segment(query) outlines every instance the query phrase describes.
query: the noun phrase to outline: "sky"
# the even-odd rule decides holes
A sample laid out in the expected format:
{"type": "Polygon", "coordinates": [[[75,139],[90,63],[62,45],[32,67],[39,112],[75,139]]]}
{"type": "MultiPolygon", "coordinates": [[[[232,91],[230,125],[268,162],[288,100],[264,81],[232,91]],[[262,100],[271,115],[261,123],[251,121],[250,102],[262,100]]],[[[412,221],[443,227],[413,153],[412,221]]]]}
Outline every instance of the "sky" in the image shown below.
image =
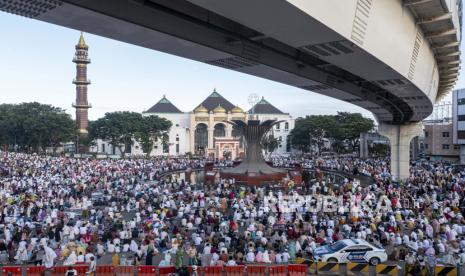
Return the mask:
{"type": "MultiPolygon", "coordinates": [[[[88,98],[93,107],[89,111],[89,119],[94,120],[104,116],[105,112],[122,111],[143,112],[160,100],[163,94],[182,111],[191,111],[216,88],[219,93],[231,102],[247,110],[249,109],[248,96],[252,93],[262,96],[282,111],[290,113],[294,117],[322,114],[334,114],[338,111],[360,112],[365,116],[373,118],[370,112],[354,105],[315,93],[264,79],[175,56],[106,38],[84,33],[85,39],[89,47],[89,56],[92,62],[88,67],[88,77],[92,83],[88,89],[88,98]]],[[[79,31],[35,20],[0,12],[0,51],[1,55],[0,78],[0,103],[18,103],[35,101],[63,108],[74,117],[74,111],[71,106],[75,99],[75,87],[72,83],[75,74],[75,64],[71,62],[75,51],[74,47],[79,38],[79,31]]],[[[456,87],[465,87],[465,80],[461,76],[456,87]]]]}

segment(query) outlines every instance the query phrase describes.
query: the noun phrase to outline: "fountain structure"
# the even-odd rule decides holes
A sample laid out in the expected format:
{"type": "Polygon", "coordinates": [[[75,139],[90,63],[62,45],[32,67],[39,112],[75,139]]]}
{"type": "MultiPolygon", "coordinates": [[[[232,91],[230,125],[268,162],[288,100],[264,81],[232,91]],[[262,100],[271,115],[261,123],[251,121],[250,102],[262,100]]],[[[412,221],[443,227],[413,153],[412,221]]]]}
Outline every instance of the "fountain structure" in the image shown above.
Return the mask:
{"type": "Polygon", "coordinates": [[[278,182],[287,176],[287,170],[280,169],[272,167],[266,163],[262,155],[261,141],[264,135],[276,124],[282,122],[275,120],[266,120],[261,122],[260,120],[249,119],[247,122],[240,120],[227,121],[227,123],[232,124],[244,138],[245,146],[245,156],[242,162],[236,167],[224,169],[221,172],[221,177],[228,179],[234,178],[237,183],[251,185],[261,185],[267,183],[278,182]]]}

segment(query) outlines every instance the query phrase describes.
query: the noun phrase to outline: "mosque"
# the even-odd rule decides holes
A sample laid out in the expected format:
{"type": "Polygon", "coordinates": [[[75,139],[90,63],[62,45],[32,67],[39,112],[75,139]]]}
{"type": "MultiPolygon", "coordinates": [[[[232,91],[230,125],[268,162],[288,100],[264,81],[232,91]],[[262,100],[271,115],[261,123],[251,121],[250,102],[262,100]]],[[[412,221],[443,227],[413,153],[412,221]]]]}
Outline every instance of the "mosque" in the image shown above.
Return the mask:
{"type": "MultiPolygon", "coordinates": [[[[168,155],[172,156],[183,155],[188,153],[222,159],[227,158],[235,159],[243,154],[244,150],[242,139],[235,131],[232,126],[224,121],[237,120],[247,120],[252,113],[254,118],[260,120],[278,120],[282,122],[274,126],[270,134],[279,140],[279,144],[275,152],[282,154],[290,151],[290,145],[288,141],[288,136],[294,125],[294,120],[290,114],[283,112],[263,98],[254,105],[250,110],[246,111],[226,100],[215,88],[212,93],[191,111],[187,112],[183,112],[164,96],[158,102],[143,113],[144,116],[155,115],[166,119],[172,122],[172,126],[169,135],[169,142],[164,144],[160,141],[156,142],[150,155],[168,155]]],[[[141,149],[136,143],[131,150],[132,154],[143,154],[141,149]]]]}

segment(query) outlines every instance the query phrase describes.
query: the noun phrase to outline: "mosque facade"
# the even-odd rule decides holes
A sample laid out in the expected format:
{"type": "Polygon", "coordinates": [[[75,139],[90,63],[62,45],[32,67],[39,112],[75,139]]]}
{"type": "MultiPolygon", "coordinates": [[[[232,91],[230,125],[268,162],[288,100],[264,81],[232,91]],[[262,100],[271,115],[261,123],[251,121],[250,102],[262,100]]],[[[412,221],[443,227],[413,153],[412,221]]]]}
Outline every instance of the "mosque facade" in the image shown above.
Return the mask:
{"type": "MultiPolygon", "coordinates": [[[[244,144],[242,138],[228,121],[235,120],[247,120],[251,118],[261,120],[274,120],[283,121],[274,126],[268,135],[273,135],[278,141],[278,146],[273,153],[282,154],[290,152],[291,146],[287,138],[294,126],[294,120],[290,114],[283,112],[263,98],[247,111],[233,104],[215,90],[192,110],[187,112],[183,112],[164,96],[154,105],[142,113],[144,117],[154,115],[169,120],[172,124],[168,137],[168,141],[157,140],[150,154],[152,156],[177,156],[189,154],[204,156],[221,159],[227,158],[234,159],[244,154],[244,144]]],[[[109,154],[118,154],[117,150],[109,144],[99,141],[93,151],[109,154]]],[[[142,147],[136,141],[131,149],[131,155],[143,155],[142,147]]]]}
{"type": "Polygon", "coordinates": [[[290,146],[288,142],[288,136],[294,125],[294,120],[289,113],[285,113],[280,110],[263,98],[248,111],[245,111],[240,107],[233,104],[214,89],[214,91],[191,111],[187,112],[183,112],[164,96],[153,106],[143,113],[144,116],[148,116],[155,115],[173,122],[170,130],[168,143],[156,142],[150,155],[168,155],[175,156],[188,154],[188,153],[222,159],[227,158],[234,159],[241,156],[244,152],[244,144],[240,136],[231,124],[225,122],[235,120],[248,120],[252,115],[254,119],[263,120],[268,120],[270,119],[282,121],[274,127],[270,134],[277,138],[280,143],[274,153],[282,154],[290,151],[290,146]]]}

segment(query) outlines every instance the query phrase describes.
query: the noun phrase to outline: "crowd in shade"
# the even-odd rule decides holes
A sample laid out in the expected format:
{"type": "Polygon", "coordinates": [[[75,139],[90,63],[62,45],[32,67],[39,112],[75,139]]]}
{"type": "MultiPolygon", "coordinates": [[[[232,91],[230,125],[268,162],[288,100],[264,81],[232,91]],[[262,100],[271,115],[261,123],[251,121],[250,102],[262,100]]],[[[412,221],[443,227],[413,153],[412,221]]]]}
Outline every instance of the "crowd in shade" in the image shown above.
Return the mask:
{"type": "MultiPolygon", "coordinates": [[[[351,157],[331,158],[275,157],[271,159],[276,166],[291,167],[300,164],[305,168],[314,169],[322,168],[345,172],[354,177],[332,178],[318,171],[304,183],[283,189],[239,186],[224,178],[212,186],[180,179],[160,177],[162,173],[169,171],[202,168],[206,160],[173,158],[109,160],[76,159],[65,157],[51,157],[18,153],[0,152],[0,263],[42,264],[48,267],[58,264],[71,265],[88,262],[95,258],[98,263],[171,266],[226,266],[253,263],[299,263],[312,259],[316,247],[348,238],[364,239],[387,249],[390,260],[404,260],[409,265],[431,266],[437,262],[459,266],[465,263],[465,221],[463,216],[465,171],[456,171],[447,164],[431,162],[418,162],[412,166],[410,179],[400,183],[390,182],[389,162],[384,159],[363,160],[351,157]],[[356,180],[358,175],[370,176],[370,180],[366,185],[356,180]]],[[[232,165],[226,162],[216,162],[218,166],[232,165]]]]}

